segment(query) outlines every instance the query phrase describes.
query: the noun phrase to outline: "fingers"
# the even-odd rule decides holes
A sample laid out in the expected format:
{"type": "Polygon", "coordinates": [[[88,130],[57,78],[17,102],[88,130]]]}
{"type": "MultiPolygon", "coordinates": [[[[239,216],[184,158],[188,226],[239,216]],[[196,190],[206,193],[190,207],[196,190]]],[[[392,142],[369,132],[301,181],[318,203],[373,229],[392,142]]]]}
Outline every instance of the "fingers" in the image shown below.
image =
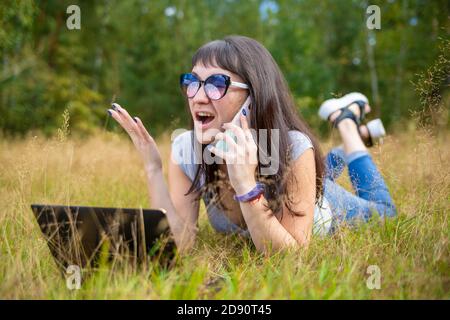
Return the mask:
{"type": "Polygon", "coordinates": [[[136,121],[137,125],[142,137],[149,141],[152,139],[150,135],[144,126],[142,122],[139,117],[134,117],[135,121],[136,121]]]}
{"type": "Polygon", "coordinates": [[[237,147],[236,141],[233,139],[232,134],[231,132],[227,133],[219,132],[215,137],[215,141],[219,140],[223,140],[227,143],[228,149],[229,150],[235,150],[237,147]]]}
{"type": "Polygon", "coordinates": [[[122,126],[123,126],[122,123],[122,119],[121,119],[119,114],[115,110],[111,109],[106,110],[108,111],[109,115],[113,118],[122,126]]]}
{"type": "Polygon", "coordinates": [[[219,132],[215,137],[215,141],[217,141],[224,140],[227,145],[226,150],[223,150],[213,145],[212,144],[207,147],[209,151],[213,153],[218,157],[224,160],[228,163],[233,163],[237,162],[235,160],[237,152],[238,146],[236,142],[232,136],[231,132],[227,133],[219,132]]]}
{"type": "Polygon", "coordinates": [[[137,117],[133,118],[130,116],[126,109],[122,108],[119,104],[113,103],[111,109],[108,109],[108,111],[111,115],[127,132],[134,141],[137,138],[143,138],[149,140],[150,136],[140,120],[137,117]]]}
{"type": "Polygon", "coordinates": [[[247,122],[247,117],[242,114],[241,113],[240,118],[241,126],[244,130],[249,129],[248,120],[247,122]]]}
{"type": "Polygon", "coordinates": [[[242,145],[245,144],[246,140],[245,133],[244,135],[243,129],[236,125],[231,123],[225,123],[224,125],[223,123],[223,128],[230,130],[236,135],[238,144],[242,145]]]}
{"type": "Polygon", "coordinates": [[[244,144],[238,144],[233,136],[233,132],[231,130],[224,132],[219,132],[215,137],[215,141],[225,141],[227,145],[226,151],[222,149],[215,146],[210,145],[208,149],[219,157],[223,159],[228,163],[246,164],[247,163],[253,164],[258,163],[257,152],[258,149],[249,130],[245,131],[249,136],[249,140],[244,144]]]}
{"type": "Polygon", "coordinates": [[[248,121],[246,116],[242,115],[241,116],[241,123],[245,136],[247,139],[247,141],[251,141],[255,142],[256,141],[256,137],[254,137],[249,126],[248,121]]]}
{"type": "Polygon", "coordinates": [[[248,121],[246,116],[242,115],[241,114],[240,119],[242,128],[233,124],[229,123],[224,124],[223,127],[225,128],[229,128],[234,133],[235,133],[238,139],[238,144],[241,145],[246,143],[247,142],[251,142],[249,143],[255,144],[255,138],[257,138],[252,135],[251,129],[249,127],[248,121]]]}
{"type": "Polygon", "coordinates": [[[130,127],[135,127],[136,122],[132,118],[129,114],[126,109],[122,108],[119,104],[115,103],[112,104],[112,109],[118,113],[120,117],[123,121],[123,123],[130,127]]]}
{"type": "Polygon", "coordinates": [[[226,161],[226,153],[223,151],[219,149],[212,145],[210,145],[207,147],[211,153],[213,153],[220,158],[226,161]]]}

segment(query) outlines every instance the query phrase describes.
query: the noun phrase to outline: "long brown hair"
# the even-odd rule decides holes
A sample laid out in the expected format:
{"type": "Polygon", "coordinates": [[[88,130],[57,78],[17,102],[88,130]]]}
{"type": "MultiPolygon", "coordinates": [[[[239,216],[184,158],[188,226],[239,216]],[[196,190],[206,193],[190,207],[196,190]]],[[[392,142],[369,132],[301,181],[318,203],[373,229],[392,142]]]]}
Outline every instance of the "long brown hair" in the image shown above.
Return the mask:
{"type": "MultiPolygon", "coordinates": [[[[261,177],[261,170],[264,166],[260,160],[255,175],[258,180],[264,179],[266,186],[265,197],[273,213],[279,212],[284,202],[288,209],[295,214],[301,214],[292,210],[292,199],[286,190],[289,180],[293,179],[294,175],[289,173],[290,155],[289,148],[290,144],[288,130],[298,130],[309,137],[314,148],[316,175],[316,202],[320,200],[323,193],[323,183],[324,165],[320,147],[309,127],[297,112],[294,101],[284,77],[274,59],[265,47],[255,40],[244,36],[228,36],[221,40],[217,40],[207,43],[197,50],[192,59],[192,68],[198,63],[208,66],[217,66],[240,76],[248,86],[252,102],[249,125],[258,133],[259,129],[267,129],[268,133],[267,142],[267,152],[271,153],[270,146],[272,145],[270,129],[279,129],[279,164],[277,174],[261,177]]],[[[202,196],[206,192],[219,194],[218,164],[206,165],[202,156],[202,163],[198,165],[195,177],[187,194],[200,189],[202,196]],[[200,185],[201,175],[205,175],[205,186],[200,185]],[[215,192],[211,192],[212,187],[215,192]]],[[[193,122],[191,117],[191,129],[193,129],[193,122]]],[[[197,143],[194,135],[192,142],[197,143]]],[[[206,145],[202,145],[202,152],[206,146],[206,145]]],[[[193,136],[195,130],[191,130],[193,136]]]]}

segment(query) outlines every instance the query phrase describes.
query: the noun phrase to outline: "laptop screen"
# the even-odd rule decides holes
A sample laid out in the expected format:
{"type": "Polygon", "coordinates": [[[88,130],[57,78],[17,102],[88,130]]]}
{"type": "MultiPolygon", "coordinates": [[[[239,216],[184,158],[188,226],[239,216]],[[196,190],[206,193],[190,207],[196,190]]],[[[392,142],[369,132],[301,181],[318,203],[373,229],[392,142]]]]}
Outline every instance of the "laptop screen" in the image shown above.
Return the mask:
{"type": "Polygon", "coordinates": [[[40,228],[59,267],[66,269],[69,265],[76,265],[80,267],[94,267],[98,265],[101,254],[105,253],[107,260],[129,260],[135,263],[147,262],[151,260],[160,259],[167,263],[174,255],[175,244],[170,234],[170,230],[166,215],[163,210],[147,209],[76,206],[48,205],[34,204],[31,206],[40,228]]]}

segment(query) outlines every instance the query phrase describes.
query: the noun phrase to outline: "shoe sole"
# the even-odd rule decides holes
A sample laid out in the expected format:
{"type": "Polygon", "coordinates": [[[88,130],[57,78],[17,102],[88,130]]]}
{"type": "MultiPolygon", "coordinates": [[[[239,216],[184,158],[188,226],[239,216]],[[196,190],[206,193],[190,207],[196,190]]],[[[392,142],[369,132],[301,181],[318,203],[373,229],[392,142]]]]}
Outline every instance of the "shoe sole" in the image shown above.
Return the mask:
{"type": "Polygon", "coordinates": [[[349,105],[353,102],[358,101],[363,101],[368,104],[368,100],[366,96],[360,93],[356,92],[352,92],[340,98],[335,98],[324,101],[319,109],[318,113],[321,118],[328,121],[329,116],[333,113],[349,105]]]}

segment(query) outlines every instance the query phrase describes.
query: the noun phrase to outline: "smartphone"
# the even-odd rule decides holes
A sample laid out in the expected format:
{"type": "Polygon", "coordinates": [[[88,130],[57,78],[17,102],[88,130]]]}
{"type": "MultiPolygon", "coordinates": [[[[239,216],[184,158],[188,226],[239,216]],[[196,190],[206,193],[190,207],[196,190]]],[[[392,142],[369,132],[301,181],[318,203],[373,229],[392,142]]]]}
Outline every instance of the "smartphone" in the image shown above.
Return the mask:
{"type": "MultiPolygon", "coordinates": [[[[250,116],[250,109],[251,99],[250,95],[249,95],[239,110],[233,118],[231,122],[232,123],[236,125],[241,127],[240,117],[242,113],[246,117],[248,122],[249,122],[250,116]]],[[[224,140],[220,140],[212,143],[216,148],[225,152],[228,151],[228,147],[226,142],[224,140]]],[[[237,142],[237,138],[232,131],[226,129],[225,134],[226,134],[233,138],[235,142],[237,142]]]]}

